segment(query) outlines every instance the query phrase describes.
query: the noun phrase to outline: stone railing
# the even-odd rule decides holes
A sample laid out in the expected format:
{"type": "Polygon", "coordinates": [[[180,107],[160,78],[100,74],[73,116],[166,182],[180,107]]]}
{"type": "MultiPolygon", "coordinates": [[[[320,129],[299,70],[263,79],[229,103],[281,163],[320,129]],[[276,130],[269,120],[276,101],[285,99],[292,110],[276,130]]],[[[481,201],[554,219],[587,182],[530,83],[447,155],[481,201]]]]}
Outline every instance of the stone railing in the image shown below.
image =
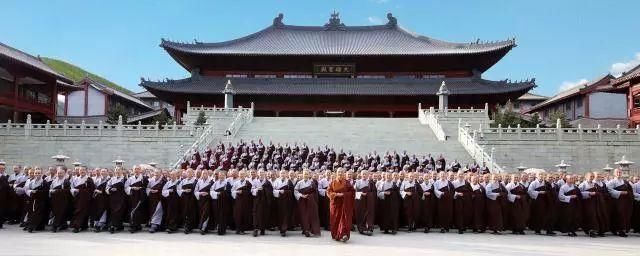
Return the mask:
{"type": "Polygon", "coordinates": [[[452,117],[456,118],[465,117],[472,117],[477,116],[481,114],[483,114],[483,116],[488,116],[489,111],[487,102],[485,105],[484,109],[474,109],[473,107],[469,109],[463,109],[459,107],[454,109],[445,108],[444,110],[434,109],[433,112],[438,115],[444,117],[452,117]]]}
{"type": "Polygon", "coordinates": [[[436,115],[433,107],[430,107],[428,111],[420,109],[420,105],[418,111],[419,115],[419,119],[420,123],[424,125],[428,125],[434,133],[436,137],[439,141],[445,141],[447,137],[444,131],[444,130],[438,120],[438,115],[436,115]]]}
{"type": "Polygon", "coordinates": [[[484,147],[479,145],[476,140],[475,133],[474,135],[470,134],[470,128],[468,125],[462,126],[460,121],[459,123],[458,128],[458,140],[465,149],[477,163],[485,163],[492,173],[493,172],[500,173],[504,172],[503,168],[498,165],[495,161],[493,155],[493,150],[492,148],[491,153],[487,153],[484,147]]]}
{"type": "MultiPolygon", "coordinates": [[[[174,163],[173,167],[176,168],[192,154],[195,152],[200,152],[204,150],[214,142],[216,135],[221,135],[220,131],[215,131],[214,126],[209,124],[198,138],[190,147],[185,150],[181,147],[178,150],[178,160],[174,163]]],[[[235,111],[232,109],[228,112],[236,114],[234,119],[225,131],[222,133],[225,138],[230,139],[236,136],[240,129],[243,125],[252,121],[254,111],[252,102],[250,109],[246,109],[238,108],[242,111],[235,111]]],[[[223,110],[218,112],[224,112],[224,108],[223,110]]]]}
{"type": "Polygon", "coordinates": [[[167,125],[161,125],[157,123],[153,125],[142,125],[140,122],[136,125],[126,125],[122,123],[121,117],[117,124],[108,124],[100,122],[96,124],[88,124],[83,122],[79,124],[70,124],[66,122],[59,124],[52,124],[48,121],[44,124],[32,124],[30,115],[28,115],[26,123],[12,123],[10,120],[6,123],[0,123],[0,136],[24,136],[28,137],[32,136],[36,137],[41,136],[92,136],[115,137],[188,137],[199,136],[205,128],[205,126],[191,126],[171,124],[167,125]]]}
{"type": "Polygon", "coordinates": [[[517,127],[503,127],[499,124],[497,128],[481,128],[476,131],[480,139],[485,140],[515,140],[558,141],[640,141],[640,125],[633,129],[621,128],[619,124],[616,128],[603,128],[599,125],[594,128],[584,128],[579,125],[577,128],[563,128],[557,121],[556,128],[541,128],[539,125],[534,128],[522,128],[518,125],[517,127]]]}

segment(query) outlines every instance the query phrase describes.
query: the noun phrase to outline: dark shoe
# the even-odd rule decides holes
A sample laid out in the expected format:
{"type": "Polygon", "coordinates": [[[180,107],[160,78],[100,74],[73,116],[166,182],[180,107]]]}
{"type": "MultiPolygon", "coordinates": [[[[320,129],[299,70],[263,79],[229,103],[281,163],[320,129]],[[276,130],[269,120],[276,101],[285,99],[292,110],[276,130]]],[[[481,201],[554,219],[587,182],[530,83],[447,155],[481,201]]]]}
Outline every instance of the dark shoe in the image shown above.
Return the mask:
{"type": "Polygon", "coordinates": [[[465,232],[462,230],[458,230],[458,234],[462,234],[465,232]]]}
{"type": "Polygon", "coordinates": [[[53,227],[52,230],[53,233],[57,233],[58,229],[58,227],[53,227]]]}
{"type": "Polygon", "coordinates": [[[207,234],[207,231],[203,230],[202,231],[201,229],[200,234],[203,235],[207,234]]]}
{"type": "Polygon", "coordinates": [[[72,231],[74,233],[79,233],[80,230],[77,228],[73,228],[72,231]]]}
{"type": "Polygon", "coordinates": [[[27,232],[29,233],[33,233],[33,229],[31,228],[27,228],[27,232]]]}
{"type": "Polygon", "coordinates": [[[423,232],[424,233],[429,233],[430,232],[429,228],[425,228],[423,232]]]}
{"type": "Polygon", "coordinates": [[[109,230],[110,233],[113,234],[115,233],[115,228],[114,227],[110,227],[109,230]]]}
{"type": "Polygon", "coordinates": [[[441,229],[440,233],[446,233],[445,229],[441,229]]]}
{"type": "Polygon", "coordinates": [[[525,232],[523,231],[519,231],[518,234],[523,235],[525,235],[525,232]]]}
{"type": "Polygon", "coordinates": [[[260,235],[265,235],[265,230],[261,230],[260,233],[260,235]]]}
{"type": "Polygon", "coordinates": [[[590,232],[588,233],[589,237],[595,238],[598,237],[598,233],[597,235],[596,233],[592,231],[593,232],[590,232]]]}
{"type": "Polygon", "coordinates": [[[393,235],[396,235],[398,233],[396,232],[398,231],[395,230],[391,231],[392,236],[393,235]]]}
{"type": "Polygon", "coordinates": [[[546,235],[551,236],[555,236],[556,234],[556,233],[552,231],[548,231],[547,230],[546,235]]]}
{"type": "Polygon", "coordinates": [[[310,237],[311,236],[309,232],[305,232],[303,233],[305,237],[310,237]]]}
{"type": "Polygon", "coordinates": [[[257,237],[259,233],[259,231],[258,230],[254,230],[253,233],[253,237],[257,237]]]}
{"type": "Polygon", "coordinates": [[[623,237],[628,237],[628,235],[624,232],[620,232],[619,231],[618,236],[623,237]]]}
{"type": "Polygon", "coordinates": [[[281,237],[286,237],[286,232],[280,232],[281,237]]]}

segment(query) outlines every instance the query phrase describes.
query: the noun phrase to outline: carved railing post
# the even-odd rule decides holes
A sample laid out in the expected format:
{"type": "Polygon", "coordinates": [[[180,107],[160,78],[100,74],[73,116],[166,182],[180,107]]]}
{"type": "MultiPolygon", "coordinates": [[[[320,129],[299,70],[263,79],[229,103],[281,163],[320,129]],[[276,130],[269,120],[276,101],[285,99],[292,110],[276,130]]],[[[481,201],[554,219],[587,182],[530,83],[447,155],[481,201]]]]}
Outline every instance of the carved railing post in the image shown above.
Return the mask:
{"type": "Polygon", "coordinates": [[[122,115],[119,115],[118,119],[117,128],[118,136],[123,136],[123,119],[122,115]]]}
{"type": "Polygon", "coordinates": [[[155,129],[156,137],[160,136],[159,135],[160,127],[159,121],[156,121],[155,125],[155,129]]]}
{"type": "Polygon", "coordinates": [[[31,132],[31,128],[32,124],[31,116],[29,113],[27,116],[25,128],[24,133],[25,131],[25,137],[26,137],[30,136],[31,132]]]}
{"type": "Polygon", "coordinates": [[[84,135],[85,133],[85,122],[83,119],[81,122],[81,135],[84,135]]]}
{"type": "Polygon", "coordinates": [[[562,140],[562,129],[561,120],[558,118],[556,121],[556,126],[557,140],[562,140]]]}
{"type": "Polygon", "coordinates": [[[577,132],[578,130],[579,140],[582,141],[583,139],[583,132],[581,124],[578,124],[578,128],[577,132]]]}
{"type": "Polygon", "coordinates": [[[498,124],[498,134],[500,139],[502,139],[502,132],[503,134],[502,128],[502,124],[498,124]]]}
{"type": "Polygon", "coordinates": [[[521,125],[519,123],[517,126],[517,131],[518,139],[520,140],[522,137],[521,125]]]}
{"type": "Polygon", "coordinates": [[[139,137],[140,136],[142,135],[142,128],[141,121],[138,121],[137,128],[139,137]]]}
{"type": "Polygon", "coordinates": [[[176,122],[173,122],[173,126],[172,130],[173,128],[173,133],[172,133],[175,138],[177,131],[177,127],[176,122]]]}
{"type": "Polygon", "coordinates": [[[488,116],[488,110],[489,106],[488,108],[488,103],[485,103],[484,110],[484,111],[488,116]]]}
{"type": "Polygon", "coordinates": [[[484,138],[483,126],[481,122],[479,125],[479,130],[480,138],[484,138]]]}
{"type": "Polygon", "coordinates": [[[67,136],[68,134],[67,135],[68,123],[66,119],[63,123],[63,132],[64,136],[67,136]]]}
{"type": "Polygon", "coordinates": [[[12,127],[12,121],[9,119],[7,122],[6,131],[8,136],[9,134],[10,136],[11,125],[12,127]]]}
{"type": "Polygon", "coordinates": [[[640,124],[638,124],[637,126],[636,124],[635,131],[637,136],[640,140],[640,124]]]}
{"type": "Polygon", "coordinates": [[[601,126],[599,123],[597,126],[597,130],[598,140],[601,141],[602,139],[602,131],[601,126]]]}
{"type": "Polygon", "coordinates": [[[102,136],[103,124],[103,123],[100,119],[98,126],[98,135],[101,136],[102,136]]]}
{"type": "Polygon", "coordinates": [[[51,124],[49,119],[48,121],[47,119],[45,127],[45,136],[49,136],[49,132],[51,124]]]}
{"type": "Polygon", "coordinates": [[[536,124],[536,133],[538,140],[540,137],[541,133],[540,124],[536,124]]]}

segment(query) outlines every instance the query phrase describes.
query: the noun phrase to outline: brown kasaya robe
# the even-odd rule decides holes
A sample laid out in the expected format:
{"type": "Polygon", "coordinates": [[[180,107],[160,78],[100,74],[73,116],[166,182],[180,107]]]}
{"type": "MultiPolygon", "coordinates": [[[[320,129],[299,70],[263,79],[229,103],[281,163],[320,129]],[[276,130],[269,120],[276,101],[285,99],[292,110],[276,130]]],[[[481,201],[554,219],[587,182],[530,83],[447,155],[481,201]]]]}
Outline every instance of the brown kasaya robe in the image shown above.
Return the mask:
{"type": "Polygon", "coordinates": [[[485,206],[486,202],[486,194],[485,190],[483,186],[479,185],[479,189],[472,191],[472,203],[473,221],[472,228],[476,231],[484,231],[486,228],[485,224],[486,216],[485,217],[486,210],[485,206]]]}
{"type": "Polygon", "coordinates": [[[374,182],[372,180],[368,180],[368,185],[356,190],[356,192],[365,193],[367,195],[361,195],[360,199],[355,200],[355,205],[356,224],[358,231],[362,232],[367,231],[373,231],[374,227],[376,204],[377,192],[374,182]]]}
{"type": "Polygon", "coordinates": [[[420,219],[422,205],[421,203],[421,199],[423,192],[421,187],[419,183],[415,180],[413,187],[405,188],[403,192],[410,192],[412,195],[405,194],[402,203],[404,216],[409,229],[412,230],[416,228],[417,224],[420,219]]]}
{"type": "Polygon", "coordinates": [[[253,227],[252,222],[253,221],[252,214],[252,209],[253,207],[251,191],[252,184],[249,180],[245,180],[244,186],[236,189],[243,192],[236,195],[234,202],[233,213],[233,217],[236,227],[236,231],[245,231],[252,230],[253,227]]]}
{"type": "Polygon", "coordinates": [[[429,229],[433,227],[436,207],[436,198],[434,193],[432,184],[426,188],[426,190],[423,189],[423,193],[428,192],[431,194],[422,196],[422,201],[421,218],[420,225],[426,229],[429,229]]]}
{"type": "Polygon", "coordinates": [[[443,193],[437,200],[437,223],[440,228],[447,230],[451,227],[452,223],[454,196],[454,189],[450,181],[447,186],[440,188],[439,191],[443,193]]]}
{"type": "Polygon", "coordinates": [[[516,198],[513,202],[509,202],[510,206],[510,212],[509,210],[511,229],[514,231],[524,231],[527,225],[529,217],[529,203],[527,189],[522,184],[518,184],[518,185],[510,190],[511,195],[520,196],[520,198],[516,198]]]}
{"type": "MultiPolygon", "coordinates": [[[[27,213],[28,206],[27,205],[28,197],[24,194],[18,194],[15,189],[11,189],[9,193],[9,209],[7,210],[8,214],[7,215],[9,220],[20,223],[23,222],[27,213]]],[[[14,185],[18,188],[24,188],[25,184],[26,184],[26,180],[19,183],[15,184],[15,180],[9,184],[12,186],[14,185]]]]}
{"type": "Polygon", "coordinates": [[[29,201],[27,217],[27,228],[34,230],[43,230],[47,222],[48,218],[48,212],[47,205],[49,200],[48,195],[49,190],[46,183],[43,179],[42,182],[39,186],[35,187],[29,186],[31,191],[29,196],[29,201]]]}
{"type": "Polygon", "coordinates": [[[536,232],[540,232],[542,230],[553,231],[555,223],[555,219],[556,211],[555,203],[557,195],[549,182],[545,181],[543,186],[536,188],[535,191],[540,192],[544,191],[546,194],[538,194],[536,198],[531,200],[530,207],[530,216],[529,227],[536,232]]]}
{"type": "Polygon", "coordinates": [[[0,175],[0,225],[4,223],[9,214],[10,202],[9,200],[10,196],[11,187],[8,181],[9,176],[5,174],[6,175],[0,175]]]}
{"type": "MultiPolygon", "coordinates": [[[[354,211],[355,190],[349,181],[341,180],[333,180],[330,184],[327,190],[327,195],[330,201],[330,225],[332,238],[337,240],[346,237],[347,241],[350,237],[350,233],[352,225],[352,214],[354,211]],[[336,196],[336,193],[342,193],[342,196],[336,196]]],[[[361,197],[361,200],[365,200],[368,204],[371,200],[375,200],[375,187],[370,180],[367,195],[361,197]],[[369,199],[368,195],[373,197],[373,199],[369,199]],[[372,192],[371,187],[374,187],[372,192]]],[[[368,223],[372,223],[374,218],[373,216],[366,216],[365,218],[368,223]]],[[[372,210],[375,208],[367,208],[372,210]]]]}
{"type": "Polygon", "coordinates": [[[384,199],[378,200],[377,205],[380,205],[380,229],[385,232],[389,231],[393,232],[398,230],[399,226],[399,211],[401,203],[399,200],[400,199],[399,188],[394,181],[392,186],[384,191],[377,191],[380,193],[389,192],[389,195],[384,195],[384,199]]]}
{"type": "Polygon", "coordinates": [[[291,226],[291,216],[292,210],[296,205],[295,199],[293,193],[293,187],[294,189],[293,183],[289,180],[287,185],[277,189],[282,190],[282,193],[278,196],[276,200],[277,206],[277,212],[278,226],[281,233],[285,233],[291,226]]]}
{"type": "Polygon", "coordinates": [[[611,230],[618,232],[627,232],[631,227],[631,219],[633,207],[633,191],[631,185],[626,181],[623,182],[625,183],[617,187],[613,188],[618,191],[625,191],[627,192],[626,196],[621,194],[617,199],[611,197],[611,201],[613,210],[611,217],[612,222],[611,225],[611,230]]]}
{"type": "Polygon", "coordinates": [[[162,189],[171,191],[165,198],[164,195],[162,200],[163,210],[163,219],[164,224],[170,231],[174,231],[178,229],[178,226],[181,218],[181,200],[177,192],[177,187],[181,184],[178,181],[177,183],[162,189]]]}
{"type": "Polygon", "coordinates": [[[197,178],[194,183],[190,183],[182,184],[180,189],[183,190],[189,189],[192,191],[188,192],[183,191],[180,195],[180,199],[182,207],[182,213],[184,229],[189,232],[195,228],[199,221],[198,216],[199,211],[198,204],[197,200],[194,194],[194,190],[197,182],[197,178]]]}
{"type": "Polygon", "coordinates": [[[228,213],[230,208],[232,208],[231,201],[231,196],[229,192],[231,184],[226,184],[226,186],[222,186],[213,191],[219,192],[216,199],[211,200],[211,212],[213,215],[213,219],[214,223],[210,226],[217,226],[217,232],[220,236],[226,234],[227,222],[229,215],[228,213]]]}
{"type": "Polygon", "coordinates": [[[575,194],[576,198],[571,198],[569,203],[564,202],[560,202],[559,215],[559,223],[560,231],[564,233],[572,232],[576,232],[581,223],[581,193],[578,187],[574,185],[572,189],[564,193],[565,196],[571,196],[575,194]]]}
{"type": "Polygon", "coordinates": [[[499,185],[499,187],[492,189],[491,192],[496,193],[501,193],[495,200],[487,199],[486,202],[487,224],[487,228],[494,231],[500,231],[504,230],[504,210],[506,202],[505,203],[506,197],[507,192],[503,185],[499,185]]]}
{"type": "MultiPolygon", "coordinates": [[[[209,230],[211,226],[210,224],[213,222],[211,216],[211,196],[209,195],[204,196],[199,194],[198,198],[199,198],[198,202],[199,214],[198,213],[199,218],[199,222],[198,227],[201,231],[205,231],[205,232],[209,230]]],[[[211,180],[206,186],[200,188],[198,192],[205,192],[210,193],[210,190],[215,180],[211,180]]]]}
{"type": "Polygon", "coordinates": [[[272,217],[272,213],[270,211],[273,200],[273,189],[270,180],[265,180],[263,184],[261,190],[256,190],[255,195],[253,199],[253,208],[252,213],[254,230],[259,230],[264,231],[269,225],[272,217]]]}
{"type": "MultiPolygon", "coordinates": [[[[323,195],[319,195],[318,198],[318,206],[320,222],[321,227],[325,229],[325,230],[329,230],[330,226],[329,215],[330,210],[329,207],[329,199],[326,194],[326,189],[328,188],[325,188],[325,194],[323,195]]],[[[276,203],[275,205],[274,203],[272,207],[276,207],[277,209],[277,207],[276,203]]]]}
{"type": "Polygon", "coordinates": [[[114,184],[111,184],[109,192],[109,226],[115,228],[119,229],[123,227],[123,223],[127,209],[126,201],[127,197],[124,191],[124,183],[126,182],[126,178],[123,178],[122,181],[118,182],[114,184]]]}
{"type": "Polygon", "coordinates": [[[594,182],[593,186],[585,192],[595,192],[597,195],[591,195],[587,198],[582,198],[582,218],[583,216],[582,229],[585,231],[591,231],[599,233],[604,233],[609,231],[609,209],[606,202],[606,197],[608,192],[606,189],[606,185],[601,186],[594,182]]]}
{"type": "Polygon", "coordinates": [[[320,235],[320,227],[318,213],[317,196],[317,189],[312,181],[310,186],[299,190],[300,194],[307,195],[307,198],[299,198],[297,202],[299,217],[301,224],[302,230],[318,236],[320,235]]]}
{"type": "MultiPolygon", "coordinates": [[[[143,177],[141,180],[131,184],[128,186],[135,187],[140,187],[139,190],[130,189],[129,200],[130,209],[129,214],[129,222],[131,226],[136,227],[146,223],[148,219],[148,212],[146,206],[147,195],[146,192],[148,181],[147,177],[143,177]]],[[[135,177],[131,177],[132,179],[135,177]]]]}
{"type": "Polygon", "coordinates": [[[73,188],[78,190],[77,194],[73,198],[73,213],[71,221],[71,228],[78,229],[86,229],[88,225],[88,220],[91,212],[91,208],[90,208],[94,190],[95,190],[95,186],[92,178],[88,177],[84,183],[73,188]]]}
{"type": "MultiPolygon", "coordinates": [[[[92,219],[95,221],[100,221],[102,215],[109,211],[109,196],[106,192],[106,188],[108,181],[108,177],[106,181],[100,184],[96,184],[96,187],[92,195],[93,198],[91,202],[91,213],[93,214],[92,219]],[[95,190],[98,190],[102,193],[96,193],[95,190]]],[[[106,214],[107,218],[108,218],[108,214],[106,214]]],[[[104,221],[109,221],[107,219],[104,221]]],[[[103,223],[106,224],[108,223],[103,223]]]]}
{"type": "Polygon", "coordinates": [[[470,227],[472,223],[473,219],[473,211],[472,209],[473,205],[472,190],[470,185],[467,181],[465,184],[458,187],[453,190],[458,193],[462,193],[462,196],[454,196],[453,205],[453,209],[454,217],[453,215],[454,223],[455,227],[459,230],[464,230],[470,227]]]}
{"type": "Polygon", "coordinates": [[[50,190],[55,190],[50,192],[50,203],[52,214],[52,227],[57,228],[66,228],[67,224],[66,222],[69,216],[69,204],[71,203],[70,184],[68,179],[65,179],[62,183],[54,187],[51,187],[50,190]]]}

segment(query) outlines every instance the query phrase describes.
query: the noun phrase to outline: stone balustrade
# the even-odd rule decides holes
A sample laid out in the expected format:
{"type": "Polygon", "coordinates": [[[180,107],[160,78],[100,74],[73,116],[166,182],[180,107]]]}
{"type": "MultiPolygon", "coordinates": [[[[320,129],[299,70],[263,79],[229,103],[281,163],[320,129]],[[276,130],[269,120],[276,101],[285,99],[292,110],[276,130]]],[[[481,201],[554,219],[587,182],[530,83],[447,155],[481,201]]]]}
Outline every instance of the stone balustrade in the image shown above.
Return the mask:
{"type": "Polygon", "coordinates": [[[633,129],[621,128],[619,125],[615,128],[603,128],[599,125],[594,128],[584,128],[580,126],[576,128],[564,128],[560,126],[557,128],[542,128],[538,125],[536,128],[506,127],[500,126],[493,128],[481,128],[474,131],[478,135],[480,140],[524,140],[547,141],[640,141],[640,125],[633,129]]]}

